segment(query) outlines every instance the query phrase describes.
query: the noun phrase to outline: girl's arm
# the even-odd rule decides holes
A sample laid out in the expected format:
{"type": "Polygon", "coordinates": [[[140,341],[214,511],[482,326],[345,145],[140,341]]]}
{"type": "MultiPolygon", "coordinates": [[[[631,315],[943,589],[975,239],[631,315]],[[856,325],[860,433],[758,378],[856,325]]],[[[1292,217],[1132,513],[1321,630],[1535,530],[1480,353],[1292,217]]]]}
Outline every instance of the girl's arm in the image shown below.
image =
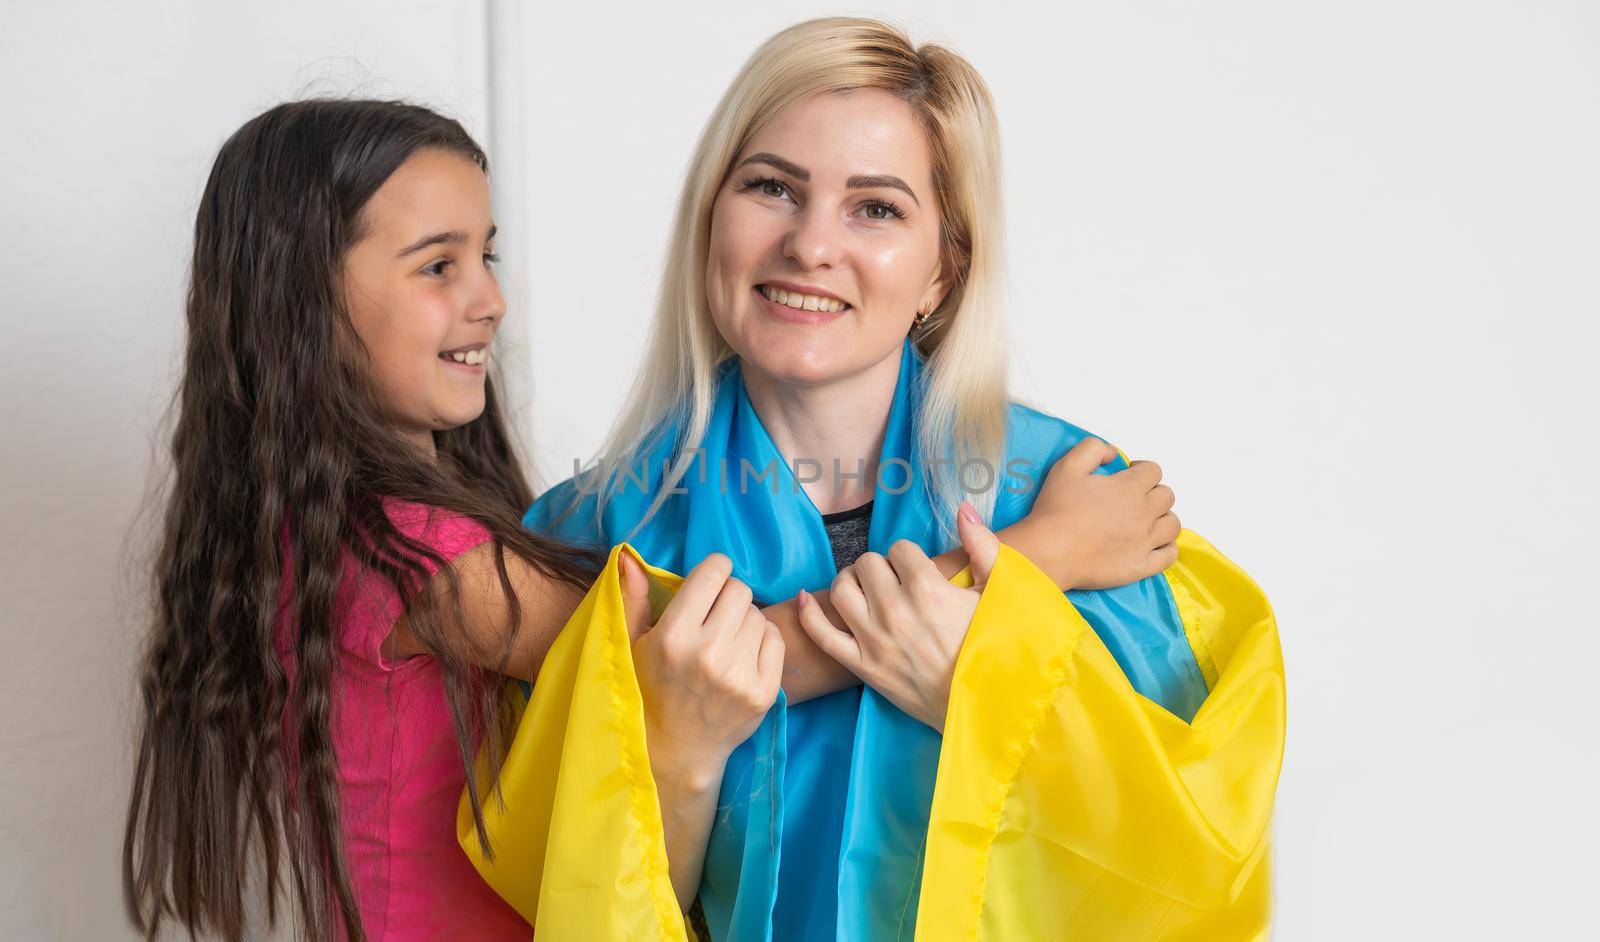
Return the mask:
{"type": "MultiPolygon", "coordinates": [[[[460,654],[468,663],[528,682],[535,681],[544,657],[588,590],[551,578],[512,554],[506,553],[506,570],[521,606],[521,615],[508,660],[502,663],[511,610],[496,571],[493,542],[486,542],[451,561],[462,596],[462,613],[466,623],[459,630],[464,642],[460,654]]],[[[802,629],[794,599],[761,610],[777,626],[785,646],[783,687],[791,702],[799,702],[860,684],[855,675],[821,652],[802,629]]],[[[384,654],[394,660],[433,652],[414,635],[407,612],[396,621],[385,648],[384,654]]],[[[965,555],[956,550],[937,559],[948,577],[966,566],[965,555]]],[[[448,606],[449,581],[441,574],[434,575],[432,587],[443,605],[448,606]]],[[[814,595],[827,606],[825,591],[814,595]]]]}
{"type": "MultiPolygon", "coordinates": [[[[448,564],[456,576],[463,625],[445,619],[446,630],[461,640],[458,655],[469,664],[533,683],[548,651],[586,593],[587,586],[578,586],[547,576],[513,553],[505,553],[506,572],[521,609],[508,655],[505,642],[511,631],[511,606],[496,570],[495,545],[491,540],[463,553],[448,564]]],[[[397,620],[385,645],[385,655],[395,660],[433,652],[415,636],[408,611],[397,620]]],[[[449,581],[442,572],[433,576],[431,586],[439,603],[438,612],[450,613],[449,581]]]]}
{"type": "MultiPolygon", "coordinates": [[[[586,590],[549,577],[512,554],[506,554],[507,573],[521,605],[521,616],[508,658],[502,663],[511,610],[497,575],[492,541],[468,551],[450,563],[457,577],[465,623],[458,630],[464,644],[460,653],[466,662],[532,683],[551,645],[577,607],[586,590]]],[[[822,652],[802,629],[795,599],[765,607],[764,615],[777,626],[784,642],[783,688],[789,701],[795,704],[862,683],[853,673],[822,652]]],[[[1064,539],[1044,540],[1034,516],[998,532],[1001,539],[1033,560],[1046,558],[1064,539]]],[[[434,653],[416,638],[407,612],[397,620],[385,646],[385,655],[394,660],[434,653]]],[[[958,548],[933,559],[947,579],[967,565],[966,553],[958,548]]],[[[811,594],[835,625],[844,623],[829,601],[830,592],[823,590],[811,594]]],[[[436,574],[433,589],[447,606],[448,580],[436,574]]]]}
{"type": "MultiPolygon", "coordinates": [[[[1151,551],[1149,543],[1153,519],[1160,518],[1162,532],[1177,533],[1180,524],[1171,512],[1174,496],[1170,488],[1160,484],[1160,468],[1143,460],[1114,475],[1095,474],[1096,469],[1117,457],[1116,450],[1099,439],[1085,438],[1053,464],[1028,517],[995,533],[1001,542],[1023,554],[1064,591],[1126,585],[1166,569],[1176,561],[1176,546],[1169,541],[1151,551]]],[[[790,703],[801,702],[861,683],[853,673],[818,648],[801,626],[797,601],[790,600],[764,609],[767,618],[777,625],[786,646],[783,687],[790,703]]],[[[968,554],[959,547],[932,559],[946,580],[968,566],[968,554]]],[[[830,590],[808,593],[832,624],[846,624],[833,604],[830,590]]]]}
{"type": "MultiPolygon", "coordinates": [[[[1169,487],[1159,486],[1160,469],[1151,462],[1140,462],[1114,475],[1097,475],[1094,470],[1116,457],[1116,450],[1098,439],[1085,438],[1052,466],[1028,517],[996,533],[1002,542],[1021,552],[1063,589],[1100,588],[1131,583],[1169,567],[1177,555],[1170,545],[1150,554],[1139,548],[1148,531],[1148,501],[1152,493],[1170,509],[1173,495],[1169,487]]],[[[532,683],[549,648],[588,590],[550,578],[509,552],[504,563],[522,608],[509,659],[501,664],[511,613],[495,568],[493,543],[484,543],[452,562],[462,594],[463,660],[532,683]]],[[[820,650],[801,627],[795,599],[763,608],[764,615],[777,626],[785,646],[783,687],[789,702],[798,703],[859,684],[860,679],[820,650]]],[[[430,652],[415,638],[406,615],[397,620],[385,653],[396,659],[430,652]]],[[[968,566],[967,554],[958,547],[933,559],[946,579],[968,566]]],[[[826,590],[810,594],[834,624],[843,623],[826,590]]],[[[443,601],[449,583],[437,575],[434,586],[443,601]]]]}

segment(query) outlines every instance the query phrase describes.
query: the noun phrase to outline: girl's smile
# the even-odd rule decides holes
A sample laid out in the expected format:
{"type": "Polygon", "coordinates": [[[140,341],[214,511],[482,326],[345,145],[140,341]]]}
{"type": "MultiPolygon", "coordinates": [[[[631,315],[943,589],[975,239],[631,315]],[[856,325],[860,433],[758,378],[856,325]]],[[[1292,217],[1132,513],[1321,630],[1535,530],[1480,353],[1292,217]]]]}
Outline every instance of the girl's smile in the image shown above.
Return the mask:
{"type": "Polygon", "coordinates": [[[363,211],[365,235],[349,252],[345,265],[349,317],[369,358],[370,373],[390,418],[401,432],[431,453],[434,433],[459,427],[477,419],[483,413],[490,346],[506,311],[493,267],[495,234],[487,180],[481,169],[467,158],[441,150],[424,148],[405,161],[372,197],[363,211]]]}
{"type": "Polygon", "coordinates": [[[487,343],[479,342],[441,352],[438,357],[450,367],[478,375],[484,374],[490,351],[487,343]]]}

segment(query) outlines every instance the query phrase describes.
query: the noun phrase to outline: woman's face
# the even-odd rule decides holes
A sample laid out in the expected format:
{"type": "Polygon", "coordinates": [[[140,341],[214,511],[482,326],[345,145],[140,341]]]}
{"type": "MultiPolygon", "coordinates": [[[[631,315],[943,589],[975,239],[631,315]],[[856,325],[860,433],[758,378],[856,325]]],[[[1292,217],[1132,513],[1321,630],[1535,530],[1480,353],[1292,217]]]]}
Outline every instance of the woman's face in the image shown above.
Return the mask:
{"type": "Polygon", "coordinates": [[[719,331],[745,364],[786,385],[823,385],[861,373],[889,357],[897,357],[916,312],[938,305],[948,287],[941,281],[939,216],[926,137],[912,108],[897,97],[874,88],[819,95],[789,107],[747,144],[713,205],[706,286],[711,314],[719,331]]]}
{"type": "Polygon", "coordinates": [[[431,447],[431,432],[461,426],[478,418],[485,406],[485,383],[490,346],[506,309],[492,266],[494,229],[487,178],[471,159],[432,147],[413,154],[382,185],[363,209],[365,235],[345,255],[346,302],[354,328],[370,355],[371,377],[390,419],[402,433],[431,447]]]}

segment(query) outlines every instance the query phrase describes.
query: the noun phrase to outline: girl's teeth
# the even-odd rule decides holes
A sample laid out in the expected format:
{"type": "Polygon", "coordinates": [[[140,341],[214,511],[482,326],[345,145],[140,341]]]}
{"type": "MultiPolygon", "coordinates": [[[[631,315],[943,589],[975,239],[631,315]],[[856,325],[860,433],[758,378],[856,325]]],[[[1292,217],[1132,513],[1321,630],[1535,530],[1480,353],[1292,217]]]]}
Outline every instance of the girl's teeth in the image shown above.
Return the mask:
{"type": "Polygon", "coordinates": [[[449,354],[454,361],[468,365],[480,365],[486,362],[489,354],[487,348],[469,351],[459,351],[449,354]]]}
{"type": "Polygon", "coordinates": [[[810,311],[835,312],[843,309],[846,305],[835,299],[812,296],[763,285],[759,289],[769,300],[797,309],[810,311]]]}

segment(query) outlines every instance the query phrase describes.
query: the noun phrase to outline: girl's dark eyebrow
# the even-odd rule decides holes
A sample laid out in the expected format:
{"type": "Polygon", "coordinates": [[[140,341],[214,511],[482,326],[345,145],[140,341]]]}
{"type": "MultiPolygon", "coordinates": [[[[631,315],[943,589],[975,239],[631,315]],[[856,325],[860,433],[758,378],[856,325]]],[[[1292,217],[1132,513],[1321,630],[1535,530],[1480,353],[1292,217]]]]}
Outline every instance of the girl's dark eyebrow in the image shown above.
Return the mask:
{"type": "MultiPolygon", "coordinates": [[[[846,180],[846,188],[853,189],[891,188],[903,191],[920,207],[920,201],[909,185],[901,178],[891,175],[855,175],[846,180]]],[[[771,153],[762,152],[751,155],[737,165],[736,169],[755,163],[766,164],[803,182],[810,181],[810,172],[792,162],[771,153]]]]}
{"type": "MultiPolygon", "coordinates": [[[[465,233],[458,231],[448,231],[427,235],[401,250],[396,258],[402,258],[434,245],[443,244],[458,244],[466,242],[468,237],[465,233]]],[[[484,241],[492,241],[498,231],[498,227],[491,225],[484,241]]]]}

